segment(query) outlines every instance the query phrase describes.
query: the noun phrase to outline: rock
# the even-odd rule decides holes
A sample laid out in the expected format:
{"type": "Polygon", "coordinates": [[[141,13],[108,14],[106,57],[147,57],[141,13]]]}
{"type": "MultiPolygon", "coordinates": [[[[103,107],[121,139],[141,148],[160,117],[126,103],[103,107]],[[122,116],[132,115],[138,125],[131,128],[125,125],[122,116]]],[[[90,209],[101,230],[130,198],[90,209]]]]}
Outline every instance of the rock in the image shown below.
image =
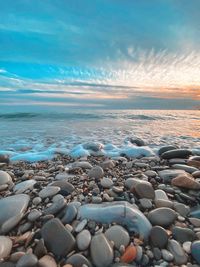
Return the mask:
{"type": "Polygon", "coordinates": [[[95,265],[96,267],[109,266],[110,266],[113,261],[113,256],[114,258],[113,251],[113,250],[110,244],[104,234],[96,234],[92,239],[90,247],[90,250],[92,261],[95,265]]]}
{"type": "Polygon", "coordinates": [[[192,153],[190,150],[184,149],[173,149],[175,150],[170,150],[165,152],[161,154],[161,157],[164,159],[181,158],[185,158],[189,157],[192,153]]]}
{"type": "Polygon", "coordinates": [[[200,263],[200,241],[196,241],[192,243],[191,248],[191,252],[192,256],[196,261],[199,265],[200,263]]]}
{"type": "Polygon", "coordinates": [[[41,234],[46,246],[48,250],[55,254],[57,256],[64,256],[68,254],[74,248],[75,244],[75,240],[73,236],[63,225],[59,219],[56,218],[51,220],[44,224],[41,230],[41,234]]]}
{"type": "Polygon", "coordinates": [[[43,198],[42,199],[44,198],[51,197],[55,195],[60,191],[60,187],[56,186],[50,186],[50,185],[46,187],[39,192],[39,197],[43,198]]]}
{"type": "Polygon", "coordinates": [[[72,166],[72,169],[78,168],[87,169],[91,169],[92,167],[92,166],[89,162],[85,161],[79,161],[72,163],[71,168],[72,166]]]}
{"type": "Polygon", "coordinates": [[[189,218],[190,224],[191,222],[193,226],[200,228],[200,219],[196,218],[189,218]]]}
{"type": "Polygon", "coordinates": [[[35,197],[32,201],[33,204],[37,206],[38,205],[42,202],[42,199],[39,197],[35,197]]]}
{"type": "Polygon", "coordinates": [[[196,236],[194,232],[191,229],[187,228],[183,228],[178,226],[174,226],[176,227],[173,227],[172,231],[172,235],[174,239],[181,243],[183,243],[187,241],[191,241],[195,240],[196,236]]]}
{"type": "Polygon", "coordinates": [[[24,194],[20,194],[18,195],[11,196],[1,199],[0,200],[0,232],[1,234],[5,234],[7,233],[17,225],[23,216],[28,206],[29,202],[30,199],[28,195],[24,194]]]}
{"type": "Polygon", "coordinates": [[[80,232],[84,229],[87,224],[87,220],[85,219],[83,220],[79,223],[78,224],[75,229],[75,232],[79,233],[80,232]]]}
{"type": "Polygon", "coordinates": [[[64,208],[66,204],[66,200],[63,198],[61,198],[51,204],[50,206],[46,208],[43,212],[45,215],[51,214],[55,215],[53,214],[57,214],[60,210],[64,208]]]}
{"type": "Polygon", "coordinates": [[[5,185],[5,184],[9,185],[9,187],[10,189],[13,185],[12,178],[11,177],[7,172],[0,170],[0,185],[5,185]]]}
{"type": "Polygon", "coordinates": [[[192,176],[195,178],[200,178],[200,171],[194,171],[196,172],[192,173],[192,176]]]}
{"type": "Polygon", "coordinates": [[[143,198],[139,200],[141,205],[143,209],[151,209],[152,208],[152,204],[151,200],[146,198],[143,198]]]}
{"type": "Polygon", "coordinates": [[[62,196],[67,196],[72,193],[75,189],[75,188],[72,184],[67,181],[63,179],[64,180],[59,180],[52,183],[51,186],[58,186],[60,189],[59,194],[64,195],[62,196]]]}
{"type": "Polygon", "coordinates": [[[185,217],[189,214],[190,210],[190,207],[182,203],[177,203],[179,202],[175,203],[174,202],[174,207],[175,211],[177,211],[181,216],[185,217]]]}
{"type": "Polygon", "coordinates": [[[99,165],[104,169],[102,170],[110,169],[114,168],[115,164],[113,161],[114,160],[107,160],[103,162],[99,165]]]}
{"type": "Polygon", "coordinates": [[[183,170],[167,169],[165,170],[159,171],[158,174],[160,177],[165,183],[169,183],[171,180],[179,175],[187,175],[187,173],[183,170]]]}
{"type": "Polygon", "coordinates": [[[188,254],[192,253],[191,252],[191,246],[192,242],[188,241],[187,241],[185,242],[184,242],[182,246],[183,246],[184,251],[188,254]]]}
{"type": "Polygon", "coordinates": [[[168,250],[173,254],[174,258],[174,260],[175,264],[182,265],[180,264],[185,264],[187,261],[187,257],[179,243],[175,240],[172,239],[168,241],[168,250]]]}
{"type": "Polygon", "coordinates": [[[37,257],[33,254],[29,253],[31,254],[26,254],[20,258],[18,262],[17,263],[16,267],[36,267],[38,262],[38,261],[37,257]]]}
{"type": "Polygon", "coordinates": [[[169,208],[161,207],[163,208],[158,208],[153,210],[149,212],[148,217],[148,218],[153,225],[157,225],[165,227],[169,226],[174,222],[177,217],[175,211],[169,208]]]}
{"type": "Polygon", "coordinates": [[[129,178],[125,180],[125,187],[129,189],[131,189],[135,188],[136,185],[141,182],[138,178],[129,178]]]}
{"type": "Polygon", "coordinates": [[[113,186],[113,181],[109,178],[105,178],[104,176],[103,180],[102,178],[100,182],[102,187],[105,188],[109,189],[110,188],[113,186]]]}
{"type": "Polygon", "coordinates": [[[5,236],[0,236],[0,259],[7,258],[9,256],[12,249],[12,242],[10,238],[5,236]]]}
{"type": "Polygon", "coordinates": [[[163,153],[168,151],[177,149],[177,147],[169,145],[170,146],[165,146],[161,147],[158,151],[158,155],[161,156],[163,153]]]}
{"type": "Polygon", "coordinates": [[[120,260],[122,261],[120,262],[129,263],[130,263],[136,258],[137,254],[137,250],[135,246],[131,245],[127,247],[123,255],[122,255],[120,260]]]}
{"type": "Polygon", "coordinates": [[[82,231],[76,236],[77,245],[78,249],[82,251],[86,250],[89,246],[91,241],[91,236],[90,232],[86,229],[82,231]]]}
{"type": "Polygon", "coordinates": [[[88,259],[82,255],[78,253],[76,254],[74,254],[67,259],[66,263],[69,264],[74,267],[81,267],[83,266],[92,267],[92,266],[88,259]]]}
{"type": "Polygon", "coordinates": [[[144,175],[148,176],[146,177],[154,178],[158,175],[157,174],[155,171],[151,170],[148,170],[144,172],[144,175]]]}
{"type": "Polygon", "coordinates": [[[167,262],[171,262],[174,258],[173,254],[168,251],[169,250],[163,249],[161,251],[163,259],[167,261],[167,262]]]}
{"type": "Polygon", "coordinates": [[[28,215],[28,220],[32,222],[36,221],[42,214],[39,210],[33,209],[33,211],[32,209],[28,215]]]}
{"type": "Polygon", "coordinates": [[[134,189],[139,197],[142,198],[154,199],[155,197],[155,193],[153,188],[151,184],[151,183],[144,181],[141,182],[137,184],[136,185],[134,189]]]}
{"type": "Polygon", "coordinates": [[[192,156],[194,157],[190,157],[188,160],[187,164],[190,166],[197,167],[195,168],[200,168],[200,156],[192,156]]]}
{"type": "Polygon", "coordinates": [[[46,255],[41,258],[40,259],[38,262],[38,267],[57,267],[56,260],[55,262],[54,258],[48,255],[46,255]]]}
{"type": "Polygon", "coordinates": [[[40,239],[37,244],[34,250],[34,253],[39,259],[47,254],[47,250],[44,244],[44,240],[42,239],[40,239]]]}
{"type": "Polygon", "coordinates": [[[155,226],[153,227],[152,228],[150,233],[150,237],[151,243],[152,243],[154,247],[163,248],[167,245],[168,239],[168,235],[165,229],[160,226],[155,226]]]}
{"type": "Polygon", "coordinates": [[[196,206],[193,208],[191,210],[189,215],[191,216],[189,217],[192,217],[200,219],[200,206],[198,206],[200,205],[196,206]]]}
{"type": "Polygon", "coordinates": [[[171,167],[175,169],[178,169],[186,171],[188,173],[192,174],[193,172],[198,171],[198,169],[194,167],[183,164],[173,164],[171,167]]]}
{"type": "Polygon", "coordinates": [[[75,218],[77,214],[77,209],[75,205],[68,205],[65,210],[64,216],[63,216],[61,220],[63,224],[71,223],[75,218]]]}
{"type": "Polygon", "coordinates": [[[168,200],[157,199],[159,200],[155,200],[155,204],[157,208],[164,207],[173,208],[173,202],[168,200]]]}
{"type": "Polygon", "coordinates": [[[31,191],[36,183],[36,181],[32,179],[28,180],[27,180],[19,183],[14,186],[13,190],[16,194],[23,193],[27,190],[29,189],[30,190],[31,188],[31,191]]]}
{"type": "Polygon", "coordinates": [[[119,249],[122,244],[125,247],[129,244],[130,240],[129,234],[128,233],[122,226],[118,225],[113,225],[115,226],[111,226],[107,231],[106,229],[105,235],[108,240],[113,241],[116,248],[119,249]]]}
{"type": "Polygon", "coordinates": [[[167,195],[164,190],[158,189],[156,190],[155,191],[155,201],[158,200],[167,200],[168,201],[169,200],[167,195]]]}
{"type": "Polygon", "coordinates": [[[200,183],[196,182],[194,178],[191,175],[187,174],[185,175],[179,175],[171,180],[171,184],[178,187],[182,187],[188,189],[199,190],[200,188],[200,183]]]}
{"type": "Polygon", "coordinates": [[[98,180],[102,178],[104,176],[104,172],[102,168],[100,166],[96,166],[92,168],[88,173],[89,178],[94,178],[98,180]]]}
{"type": "Polygon", "coordinates": [[[136,145],[140,147],[140,146],[144,146],[147,144],[144,142],[145,141],[140,138],[132,138],[132,137],[129,139],[131,143],[136,145]]]}
{"type": "Polygon", "coordinates": [[[7,155],[0,155],[0,163],[4,163],[9,164],[10,162],[9,156],[7,155]]]}

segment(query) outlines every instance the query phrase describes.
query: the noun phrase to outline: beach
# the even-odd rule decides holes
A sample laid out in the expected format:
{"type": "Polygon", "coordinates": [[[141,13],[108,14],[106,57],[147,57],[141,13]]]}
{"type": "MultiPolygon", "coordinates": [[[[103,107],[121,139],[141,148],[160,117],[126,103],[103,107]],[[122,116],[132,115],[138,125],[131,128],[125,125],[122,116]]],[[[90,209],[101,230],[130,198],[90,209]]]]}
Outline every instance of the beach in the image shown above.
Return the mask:
{"type": "MultiPolygon", "coordinates": [[[[95,266],[99,267],[108,266],[197,266],[200,262],[200,210],[199,206],[200,196],[200,151],[197,147],[182,147],[176,144],[161,145],[155,149],[142,139],[130,137],[126,141],[126,145],[122,147],[106,147],[98,142],[81,143],[70,150],[70,155],[61,151],[54,152],[52,157],[38,161],[36,156],[32,162],[19,158],[11,158],[14,156],[1,153],[0,160],[0,191],[1,195],[0,204],[0,250],[1,266],[25,267],[29,266],[52,267],[60,266],[64,267],[95,266]],[[112,151],[111,155],[107,151],[112,151]]],[[[21,151],[20,155],[27,152],[21,151]]]]}

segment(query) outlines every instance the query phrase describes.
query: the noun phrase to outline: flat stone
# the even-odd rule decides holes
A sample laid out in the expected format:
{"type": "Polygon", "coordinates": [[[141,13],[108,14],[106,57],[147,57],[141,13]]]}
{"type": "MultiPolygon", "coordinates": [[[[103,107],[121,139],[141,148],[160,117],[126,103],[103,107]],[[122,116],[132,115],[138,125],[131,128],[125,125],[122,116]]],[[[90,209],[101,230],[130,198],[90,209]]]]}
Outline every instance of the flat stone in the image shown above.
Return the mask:
{"type": "Polygon", "coordinates": [[[173,255],[174,256],[174,260],[175,264],[182,265],[180,264],[185,264],[187,261],[187,257],[184,251],[180,245],[176,240],[171,239],[171,240],[168,241],[168,249],[173,255]]]}
{"type": "Polygon", "coordinates": [[[64,180],[59,180],[52,183],[51,186],[58,186],[60,189],[59,194],[64,195],[62,196],[66,196],[72,193],[75,189],[75,188],[72,184],[67,181],[63,179],[64,180]]]}
{"type": "Polygon", "coordinates": [[[135,189],[136,192],[139,197],[142,198],[154,199],[155,197],[155,193],[153,188],[151,184],[152,183],[150,183],[146,181],[142,181],[142,182],[137,184],[134,189],[135,189]]]}
{"type": "Polygon", "coordinates": [[[100,267],[104,266],[105,267],[110,266],[113,261],[113,256],[114,258],[113,251],[113,250],[110,244],[104,234],[96,234],[92,239],[90,247],[90,250],[92,261],[96,267],[100,267]]]}
{"type": "Polygon", "coordinates": [[[130,240],[129,234],[122,226],[118,225],[113,225],[115,226],[111,226],[107,231],[106,229],[105,235],[108,240],[113,241],[116,248],[119,249],[122,244],[125,247],[129,244],[130,240]]]}
{"type": "Polygon", "coordinates": [[[161,154],[161,157],[164,159],[181,158],[185,158],[189,157],[192,153],[190,150],[184,149],[173,149],[175,150],[170,150],[165,152],[161,154]]]}
{"type": "Polygon", "coordinates": [[[78,249],[82,251],[86,250],[89,246],[91,241],[91,236],[90,232],[86,229],[82,231],[76,236],[77,245],[78,249]]]}
{"type": "Polygon", "coordinates": [[[73,236],[70,232],[71,231],[67,230],[58,218],[54,218],[43,225],[41,232],[42,237],[48,250],[57,256],[63,256],[67,255],[70,251],[72,251],[75,245],[75,240],[73,236]]]}
{"type": "Polygon", "coordinates": [[[174,205],[172,201],[168,200],[157,199],[159,200],[155,200],[155,204],[157,208],[164,207],[173,208],[173,204],[174,205]]]}
{"type": "Polygon", "coordinates": [[[174,207],[175,211],[177,211],[181,216],[185,217],[189,214],[190,210],[190,207],[182,203],[177,203],[179,202],[175,203],[174,202],[174,207]]]}
{"type": "Polygon", "coordinates": [[[108,189],[112,187],[113,185],[113,181],[109,178],[104,177],[104,178],[101,179],[100,183],[103,188],[107,188],[108,189]]]}
{"type": "Polygon", "coordinates": [[[162,249],[161,251],[163,259],[168,262],[169,262],[173,261],[174,257],[172,253],[166,249],[162,249]]]}
{"type": "Polygon", "coordinates": [[[160,226],[155,226],[153,227],[152,228],[150,234],[150,239],[154,247],[163,248],[167,245],[168,239],[168,235],[165,229],[160,226]]]}
{"type": "Polygon", "coordinates": [[[43,257],[39,259],[38,263],[38,267],[57,267],[57,264],[53,257],[49,256],[50,255],[47,255],[43,256],[43,257]]]}
{"type": "Polygon", "coordinates": [[[167,169],[165,170],[159,171],[158,174],[160,177],[161,178],[162,178],[165,183],[167,183],[171,182],[171,180],[179,175],[186,175],[187,173],[183,170],[167,169]]]}
{"type": "Polygon", "coordinates": [[[37,220],[42,214],[39,210],[33,209],[33,211],[32,209],[28,215],[28,217],[27,217],[29,221],[33,222],[37,220]]]}
{"type": "Polygon", "coordinates": [[[19,183],[14,186],[13,190],[16,194],[23,193],[27,190],[29,189],[30,190],[31,188],[31,191],[36,183],[36,181],[32,179],[28,180],[27,180],[19,183]]]}
{"type": "Polygon", "coordinates": [[[191,174],[196,171],[198,171],[198,169],[194,167],[183,164],[173,164],[171,167],[175,169],[180,169],[186,171],[186,172],[191,174]]]}
{"type": "Polygon", "coordinates": [[[158,189],[156,190],[155,191],[155,200],[169,200],[168,196],[167,195],[164,190],[158,189]]]}
{"type": "Polygon", "coordinates": [[[195,180],[191,175],[187,174],[183,175],[179,175],[171,180],[171,184],[178,187],[182,187],[188,189],[199,190],[200,188],[200,183],[199,183],[196,181],[195,180]]]}
{"type": "Polygon", "coordinates": [[[192,256],[196,261],[199,265],[200,263],[200,241],[196,241],[192,243],[191,248],[191,252],[192,256]]]}
{"type": "Polygon", "coordinates": [[[170,145],[168,146],[164,146],[162,147],[158,150],[158,154],[160,157],[163,153],[168,151],[177,149],[177,147],[170,145]]]}
{"type": "Polygon", "coordinates": [[[92,266],[89,260],[81,254],[77,253],[78,254],[75,254],[71,256],[67,259],[66,264],[69,264],[74,267],[81,267],[83,266],[92,267],[92,266]]]}
{"type": "Polygon", "coordinates": [[[174,226],[176,227],[173,227],[172,231],[172,235],[174,239],[181,243],[183,243],[187,241],[192,241],[196,239],[196,235],[195,234],[192,230],[188,228],[183,228],[178,226],[174,226]]]}
{"type": "Polygon", "coordinates": [[[100,166],[96,166],[92,168],[88,173],[89,178],[94,178],[98,180],[102,178],[104,176],[104,172],[102,168],[100,166]]]}
{"type": "Polygon", "coordinates": [[[39,197],[43,198],[42,199],[44,198],[51,197],[55,195],[60,191],[60,187],[56,186],[50,186],[50,185],[46,187],[39,192],[39,197]]]}
{"type": "Polygon", "coordinates": [[[12,240],[8,237],[4,236],[0,236],[0,259],[6,258],[11,255],[10,254],[10,253],[12,249],[12,240]]]}
{"type": "Polygon", "coordinates": [[[18,262],[17,263],[16,267],[36,267],[38,262],[38,261],[37,257],[33,254],[29,253],[31,254],[26,254],[20,258],[18,262]]]}
{"type": "Polygon", "coordinates": [[[12,178],[11,177],[7,172],[0,170],[0,185],[3,185],[8,184],[9,186],[10,189],[13,185],[12,178]]]}
{"type": "Polygon", "coordinates": [[[140,203],[143,209],[148,209],[152,208],[153,205],[152,204],[151,200],[146,198],[143,198],[139,200],[140,203]]]}
{"type": "Polygon", "coordinates": [[[11,196],[1,199],[0,200],[0,233],[3,234],[7,233],[12,229],[19,223],[23,216],[28,206],[29,202],[30,199],[28,195],[24,194],[20,194],[18,195],[11,196]]]}
{"type": "Polygon", "coordinates": [[[177,217],[176,212],[173,210],[169,208],[161,207],[163,208],[158,208],[153,210],[149,212],[148,217],[148,218],[153,225],[157,225],[165,227],[169,226],[174,222],[177,217]]]}

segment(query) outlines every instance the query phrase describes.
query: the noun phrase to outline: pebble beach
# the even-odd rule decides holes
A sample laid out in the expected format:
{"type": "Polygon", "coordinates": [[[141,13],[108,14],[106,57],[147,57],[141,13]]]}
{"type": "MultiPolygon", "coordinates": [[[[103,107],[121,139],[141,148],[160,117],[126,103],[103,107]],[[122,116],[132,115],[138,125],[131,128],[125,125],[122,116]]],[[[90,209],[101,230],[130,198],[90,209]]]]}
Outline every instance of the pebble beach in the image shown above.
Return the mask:
{"type": "MultiPolygon", "coordinates": [[[[161,146],[154,155],[143,154],[133,155],[123,154],[113,157],[99,154],[102,148],[98,143],[91,143],[87,145],[92,153],[88,156],[84,155],[77,157],[56,153],[52,159],[34,162],[29,162],[21,160],[15,161],[10,160],[9,156],[1,154],[0,161],[0,267],[102,267],[110,266],[114,267],[133,266],[182,266],[195,267],[200,266],[200,158],[199,151],[171,145],[161,146]]],[[[146,147],[142,139],[132,140],[134,146],[142,151],[146,147]]]]}

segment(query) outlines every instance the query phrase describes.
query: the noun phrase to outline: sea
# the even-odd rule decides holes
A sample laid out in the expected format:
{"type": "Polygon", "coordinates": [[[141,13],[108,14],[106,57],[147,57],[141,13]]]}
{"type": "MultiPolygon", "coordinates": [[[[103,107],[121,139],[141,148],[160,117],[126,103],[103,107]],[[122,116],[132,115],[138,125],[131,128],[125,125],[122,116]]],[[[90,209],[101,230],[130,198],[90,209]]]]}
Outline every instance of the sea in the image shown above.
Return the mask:
{"type": "Polygon", "coordinates": [[[106,146],[110,153],[116,151],[122,148],[133,146],[129,143],[130,138],[140,138],[144,140],[148,148],[155,150],[164,145],[172,144],[180,147],[200,150],[200,110],[125,110],[71,109],[66,111],[58,112],[54,111],[22,112],[0,112],[0,154],[7,154],[16,159],[35,161],[52,157],[57,150],[67,154],[75,147],[82,151],[76,155],[84,156],[82,144],[94,142],[102,144],[102,147],[106,146]]]}

